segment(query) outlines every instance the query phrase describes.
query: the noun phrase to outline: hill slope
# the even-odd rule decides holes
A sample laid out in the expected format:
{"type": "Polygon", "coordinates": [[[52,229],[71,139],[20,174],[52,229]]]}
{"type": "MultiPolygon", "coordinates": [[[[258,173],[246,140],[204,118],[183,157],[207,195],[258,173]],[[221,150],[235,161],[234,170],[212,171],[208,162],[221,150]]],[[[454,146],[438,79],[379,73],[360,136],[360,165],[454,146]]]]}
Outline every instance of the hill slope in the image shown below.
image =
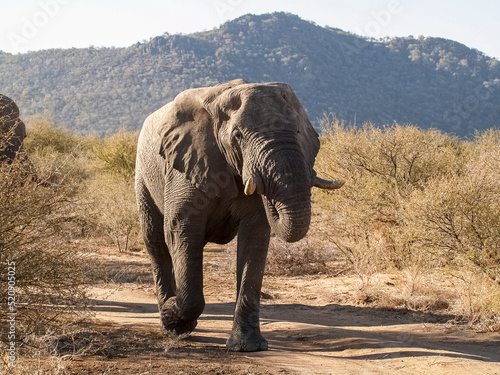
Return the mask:
{"type": "Polygon", "coordinates": [[[424,128],[434,127],[461,135],[469,135],[475,130],[500,125],[500,62],[454,41],[436,38],[401,38],[371,41],[338,29],[320,27],[291,14],[275,13],[259,16],[247,15],[231,21],[212,31],[185,35],[165,35],[125,48],[97,48],[41,51],[18,55],[0,53],[0,91],[17,101],[24,117],[43,112],[51,114],[59,124],[84,132],[112,133],[121,127],[128,129],[138,129],[147,115],[175,97],[177,93],[187,88],[208,85],[240,77],[252,82],[269,81],[284,81],[293,87],[314,122],[325,113],[333,112],[340,118],[359,123],[370,121],[380,125],[394,122],[416,124],[424,128]]]}

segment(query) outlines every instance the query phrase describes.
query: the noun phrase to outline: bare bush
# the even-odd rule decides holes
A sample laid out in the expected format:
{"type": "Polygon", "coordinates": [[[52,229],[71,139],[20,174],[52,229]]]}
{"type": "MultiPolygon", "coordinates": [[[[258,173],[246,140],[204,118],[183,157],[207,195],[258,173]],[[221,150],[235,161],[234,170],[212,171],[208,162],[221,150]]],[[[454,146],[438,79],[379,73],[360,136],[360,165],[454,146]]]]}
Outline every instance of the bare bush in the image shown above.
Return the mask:
{"type": "Polygon", "coordinates": [[[450,264],[465,266],[470,262],[478,267],[493,279],[500,278],[500,186],[497,181],[491,181],[483,176],[469,175],[465,177],[456,177],[436,181],[424,191],[415,194],[407,203],[405,213],[407,217],[406,240],[412,244],[413,249],[422,251],[429,255],[428,262],[432,259],[437,266],[442,266],[450,264]]]}
{"type": "Polygon", "coordinates": [[[102,174],[93,178],[87,182],[85,198],[87,204],[86,217],[112,239],[119,252],[126,251],[129,249],[131,235],[139,236],[139,226],[138,215],[135,200],[134,186],[132,181],[127,179],[106,174],[102,174]]]}
{"type": "Polygon", "coordinates": [[[314,241],[309,237],[295,243],[286,243],[277,237],[273,237],[270,242],[266,266],[266,273],[272,275],[278,275],[294,276],[323,273],[328,275],[332,270],[327,264],[328,261],[334,259],[334,255],[330,253],[318,243],[314,241]]]}
{"type": "MultiPolygon", "coordinates": [[[[14,264],[15,270],[16,302],[17,322],[16,328],[18,337],[25,337],[30,334],[40,334],[57,328],[69,317],[74,318],[79,316],[86,303],[85,286],[87,282],[84,271],[84,261],[81,255],[78,241],[73,241],[73,230],[72,221],[75,217],[73,209],[77,203],[74,199],[74,192],[71,187],[61,186],[57,188],[47,188],[34,181],[30,172],[26,170],[26,164],[18,160],[9,165],[5,164],[0,165],[0,266],[2,270],[0,278],[0,289],[7,291],[7,264],[14,264]]],[[[7,309],[7,303],[2,301],[1,306],[2,310],[7,309]]]]}
{"type": "MultiPolygon", "coordinates": [[[[272,237],[269,244],[265,273],[268,275],[283,276],[293,276],[323,274],[330,274],[336,271],[333,266],[329,263],[337,260],[337,253],[328,249],[323,247],[321,243],[314,241],[311,237],[307,237],[295,243],[287,243],[276,237],[272,237]]],[[[228,266],[234,270],[236,266],[237,238],[226,246],[226,250],[230,255],[231,262],[228,266]]]]}
{"type": "MultiPolygon", "coordinates": [[[[37,348],[47,351],[47,338],[70,334],[88,323],[87,287],[91,282],[88,275],[96,275],[96,267],[90,264],[85,252],[98,243],[104,233],[111,235],[121,251],[129,247],[129,236],[138,225],[132,179],[134,167],[129,161],[135,158],[135,146],[137,134],[128,133],[102,140],[93,136],[83,137],[63,129],[56,128],[52,120],[41,115],[28,120],[28,136],[25,141],[24,147],[32,163],[27,163],[20,157],[10,164],[0,163],[0,288],[5,292],[8,286],[7,264],[15,264],[16,292],[16,339],[21,355],[26,354],[26,348],[37,348]],[[58,186],[48,187],[44,180],[55,182],[58,186]],[[127,158],[126,163],[120,164],[120,158],[127,158]]],[[[9,305],[2,292],[1,311],[4,317],[9,305]]],[[[6,334],[5,320],[0,323],[1,338],[6,334]]],[[[8,140],[8,135],[2,136],[0,142],[0,150],[8,140]]]]}
{"type": "MultiPolygon", "coordinates": [[[[483,321],[494,322],[500,311],[495,300],[498,296],[500,272],[500,132],[494,130],[478,135],[473,142],[465,142],[433,130],[424,131],[412,126],[403,127],[396,124],[380,129],[368,124],[361,129],[346,126],[335,120],[324,123],[328,135],[322,139],[322,146],[315,165],[319,173],[346,179],[346,184],[341,190],[334,192],[314,191],[313,199],[322,209],[324,238],[338,246],[365,287],[373,275],[381,271],[395,269],[408,275],[407,291],[400,296],[407,305],[424,306],[423,301],[413,301],[418,294],[413,292],[413,285],[419,285],[434,269],[449,270],[460,273],[473,270],[489,277],[491,282],[498,281],[491,285],[480,279],[482,287],[497,290],[488,294],[495,297],[488,304],[489,308],[481,308],[483,321]]],[[[468,319],[478,321],[469,310],[468,319]]]]}
{"type": "Polygon", "coordinates": [[[483,273],[467,269],[451,271],[452,275],[458,282],[457,288],[459,297],[455,304],[455,313],[472,327],[478,330],[485,331],[500,331],[500,287],[483,273]]]}
{"type": "Polygon", "coordinates": [[[462,151],[457,140],[433,130],[424,132],[413,126],[404,127],[397,125],[380,129],[368,123],[361,129],[347,127],[337,121],[324,124],[329,135],[324,140],[317,161],[318,172],[348,180],[346,185],[337,192],[316,191],[314,197],[320,206],[332,213],[327,219],[331,226],[331,233],[335,233],[334,242],[340,247],[348,250],[357,260],[364,258],[364,254],[373,254],[374,261],[379,259],[379,267],[383,268],[391,265],[401,269],[413,262],[416,255],[406,243],[401,241],[397,231],[405,225],[403,207],[408,198],[416,191],[422,190],[430,179],[446,174],[461,165],[462,151]],[[361,254],[355,256],[356,251],[361,254]]]}
{"type": "Polygon", "coordinates": [[[429,183],[426,189],[415,193],[405,204],[406,239],[414,248],[429,254],[443,265],[451,264],[462,268],[472,266],[476,267],[494,280],[500,281],[500,169],[500,135],[493,132],[477,139],[474,149],[461,174],[453,173],[439,177],[429,183]]]}
{"type": "Polygon", "coordinates": [[[131,235],[139,236],[139,222],[135,199],[134,184],[135,163],[138,133],[122,131],[100,141],[93,148],[91,154],[91,177],[86,181],[85,194],[88,205],[87,214],[91,221],[103,230],[114,242],[119,251],[128,251],[131,235]]]}

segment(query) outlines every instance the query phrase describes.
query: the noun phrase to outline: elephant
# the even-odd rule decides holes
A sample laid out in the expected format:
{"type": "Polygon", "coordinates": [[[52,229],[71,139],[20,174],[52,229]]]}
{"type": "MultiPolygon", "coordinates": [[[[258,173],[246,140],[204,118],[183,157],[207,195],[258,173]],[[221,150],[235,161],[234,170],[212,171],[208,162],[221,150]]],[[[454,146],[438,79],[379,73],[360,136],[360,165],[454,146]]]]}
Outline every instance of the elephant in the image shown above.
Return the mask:
{"type": "Polygon", "coordinates": [[[319,138],[291,87],[283,83],[250,83],[239,79],[209,87],[195,88],[184,91],[173,100],[147,117],[140,132],[137,151],[135,186],[139,217],[145,245],[150,256],[162,328],[165,333],[177,335],[187,334],[194,330],[205,305],[203,290],[203,248],[207,243],[226,244],[237,235],[237,292],[232,331],[225,345],[229,351],[259,351],[268,349],[268,344],[260,332],[259,311],[262,282],[271,232],[288,242],[298,241],[306,235],[311,221],[311,188],[337,189],[345,183],[341,180],[331,181],[319,178],[313,168],[320,145],[319,138]]]}
{"type": "Polygon", "coordinates": [[[11,163],[18,154],[24,157],[22,144],[26,136],[26,127],[19,117],[20,115],[19,109],[15,102],[7,96],[0,94],[0,141],[3,141],[0,145],[0,163],[3,162],[11,163]]]}
{"type": "Polygon", "coordinates": [[[12,164],[16,158],[21,162],[23,167],[31,180],[41,186],[52,188],[58,187],[58,185],[45,179],[39,177],[36,172],[32,162],[24,151],[23,146],[24,139],[26,138],[26,127],[24,123],[20,118],[20,112],[18,107],[14,101],[5,95],[0,94],[0,164],[5,163],[12,164]]]}

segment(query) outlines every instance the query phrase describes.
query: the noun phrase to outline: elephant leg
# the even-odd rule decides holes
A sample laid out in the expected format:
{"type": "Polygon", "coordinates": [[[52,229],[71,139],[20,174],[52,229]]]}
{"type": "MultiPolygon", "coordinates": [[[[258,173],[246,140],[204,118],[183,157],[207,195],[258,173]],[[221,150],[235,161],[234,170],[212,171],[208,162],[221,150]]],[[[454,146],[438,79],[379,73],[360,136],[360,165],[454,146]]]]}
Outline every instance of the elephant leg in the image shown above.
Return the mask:
{"type": "Polygon", "coordinates": [[[142,183],[137,183],[136,188],[139,217],[145,244],[150,257],[155,287],[158,303],[160,309],[169,298],[175,295],[175,281],[172,262],[165,240],[164,233],[164,221],[163,216],[154,203],[149,193],[146,188],[142,183]]]}
{"type": "Polygon", "coordinates": [[[259,312],[262,282],[270,237],[270,228],[263,208],[258,215],[242,219],[240,225],[238,233],[237,256],[237,297],[232,332],[226,344],[229,351],[254,351],[267,350],[268,346],[267,342],[260,333],[259,312]]]}
{"type": "Polygon", "coordinates": [[[205,221],[202,214],[189,209],[181,209],[174,215],[165,218],[165,237],[172,259],[176,285],[176,295],[169,298],[161,308],[161,318],[165,330],[178,335],[191,332],[196,328],[198,318],[203,311],[205,304],[203,293],[203,256],[205,221]]]}

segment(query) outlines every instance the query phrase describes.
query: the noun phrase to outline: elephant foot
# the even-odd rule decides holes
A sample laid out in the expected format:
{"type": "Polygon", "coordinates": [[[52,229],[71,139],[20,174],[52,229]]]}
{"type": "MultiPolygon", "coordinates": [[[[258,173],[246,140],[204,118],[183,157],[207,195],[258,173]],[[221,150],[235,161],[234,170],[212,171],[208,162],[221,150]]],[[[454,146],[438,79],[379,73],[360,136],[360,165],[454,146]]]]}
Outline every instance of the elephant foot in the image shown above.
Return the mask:
{"type": "Polygon", "coordinates": [[[175,301],[175,296],[166,301],[160,311],[160,315],[163,328],[166,334],[182,335],[191,333],[197,325],[197,319],[184,319],[180,316],[178,308],[175,301]]]}
{"type": "Polygon", "coordinates": [[[261,351],[268,350],[268,345],[267,341],[263,338],[259,331],[251,331],[246,333],[240,332],[233,332],[228,340],[227,339],[226,346],[228,351],[241,352],[248,352],[261,351]]]}

